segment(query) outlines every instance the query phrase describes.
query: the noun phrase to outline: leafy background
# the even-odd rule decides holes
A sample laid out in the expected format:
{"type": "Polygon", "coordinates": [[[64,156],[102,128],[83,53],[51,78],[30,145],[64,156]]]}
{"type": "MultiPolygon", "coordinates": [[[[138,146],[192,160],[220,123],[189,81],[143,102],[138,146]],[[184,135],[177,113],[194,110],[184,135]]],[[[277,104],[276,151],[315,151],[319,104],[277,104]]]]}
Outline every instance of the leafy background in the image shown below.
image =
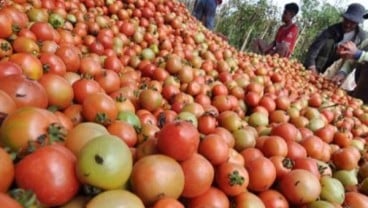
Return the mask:
{"type": "MultiPolygon", "coordinates": [[[[282,24],[281,19],[282,8],[271,1],[265,0],[230,0],[223,3],[218,9],[216,19],[216,24],[215,31],[224,34],[228,39],[230,44],[242,51],[250,51],[252,40],[256,38],[262,38],[269,42],[273,40],[277,29],[282,24]]],[[[326,1],[312,0],[300,0],[300,12],[295,19],[300,29],[300,33],[293,56],[291,57],[303,62],[309,46],[317,34],[328,26],[341,21],[341,14],[347,8],[343,7],[342,0],[337,0],[332,4],[326,1]]],[[[188,10],[192,11],[194,0],[179,0],[187,6],[188,10]]]]}

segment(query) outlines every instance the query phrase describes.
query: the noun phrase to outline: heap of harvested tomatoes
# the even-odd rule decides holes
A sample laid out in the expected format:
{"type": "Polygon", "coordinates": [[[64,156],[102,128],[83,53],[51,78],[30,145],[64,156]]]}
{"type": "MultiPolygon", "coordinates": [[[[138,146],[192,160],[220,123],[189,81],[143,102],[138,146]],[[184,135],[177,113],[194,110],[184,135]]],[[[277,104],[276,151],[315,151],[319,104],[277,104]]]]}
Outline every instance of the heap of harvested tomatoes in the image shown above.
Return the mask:
{"type": "Polygon", "coordinates": [[[192,17],[183,4],[170,0],[15,0],[2,2],[0,15],[0,206],[5,208],[34,207],[91,208],[140,207],[159,208],[248,207],[257,208],[290,207],[313,208],[368,208],[368,164],[367,160],[368,108],[359,100],[351,97],[328,80],[309,73],[297,60],[239,52],[220,37],[208,30],[192,17]]]}

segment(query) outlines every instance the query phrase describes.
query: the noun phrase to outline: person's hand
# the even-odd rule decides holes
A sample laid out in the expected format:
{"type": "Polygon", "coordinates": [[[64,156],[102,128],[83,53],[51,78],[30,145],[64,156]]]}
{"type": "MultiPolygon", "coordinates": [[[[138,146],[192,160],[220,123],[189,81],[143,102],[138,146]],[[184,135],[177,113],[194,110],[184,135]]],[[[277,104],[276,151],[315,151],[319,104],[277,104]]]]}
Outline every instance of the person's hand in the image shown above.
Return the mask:
{"type": "Polygon", "coordinates": [[[354,42],[349,41],[341,44],[340,44],[337,51],[340,56],[344,58],[347,58],[352,59],[354,56],[358,51],[358,49],[354,42]]]}
{"type": "Polygon", "coordinates": [[[337,84],[338,85],[339,85],[343,82],[346,77],[346,74],[345,73],[340,71],[341,72],[339,72],[333,77],[332,77],[331,81],[337,84]]]}

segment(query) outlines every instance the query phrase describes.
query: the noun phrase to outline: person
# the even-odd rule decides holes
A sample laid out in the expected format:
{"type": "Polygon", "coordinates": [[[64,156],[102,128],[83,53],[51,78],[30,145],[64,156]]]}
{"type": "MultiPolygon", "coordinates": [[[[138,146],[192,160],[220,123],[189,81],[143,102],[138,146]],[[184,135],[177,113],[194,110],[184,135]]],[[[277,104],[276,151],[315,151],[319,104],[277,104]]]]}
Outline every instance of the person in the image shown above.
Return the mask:
{"type": "MultiPolygon", "coordinates": [[[[355,73],[360,73],[356,80],[356,86],[350,94],[352,96],[360,99],[366,104],[368,104],[368,84],[367,86],[368,80],[368,39],[365,39],[361,45],[361,49],[358,48],[356,44],[351,41],[341,44],[338,51],[339,55],[344,58],[349,60],[344,63],[344,64],[338,73],[331,79],[339,85],[354,68],[356,69],[355,73]]],[[[368,18],[368,13],[363,17],[368,18]]]]}
{"type": "Polygon", "coordinates": [[[282,21],[284,24],[280,26],[276,34],[274,41],[268,44],[262,39],[256,39],[253,44],[253,51],[257,53],[264,54],[277,54],[281,57],[290,57],[295,47],[296,42],[298,35],[299,29],[297,25],[293,22],[293,18],[298,14],[299,8],[296,3],[289,3],[284,5],[284,10],[282,16],[282,21]]]}
{"type": "Polygon", "coordinates": [[[203,25],[207,28],[211,30],[214,30],[215,25],[215,21],[216,11],[218,5],[222,4],[222,0],[196,0],[193,10],[193,16],[197,19],[202,22],[203,25]]]}
{"type": "Polygon", "coordinates": [[[358,3],[354,3],[349,5],[346,11],[342,15],[343,18],[341,22],[335,24],[330,26],[324,30],[318,35],[310,46],[308,51],[306,57],[304,64],[305,68],[317,74],[325,72],[327,68],[340,58],[336,50],[338,45],[345,42],[349,41],[353,41],[357,46],[367,37],[367,33],[358,25],[364,21],[363,16],[366,12],[364,6],[358,3]]]}

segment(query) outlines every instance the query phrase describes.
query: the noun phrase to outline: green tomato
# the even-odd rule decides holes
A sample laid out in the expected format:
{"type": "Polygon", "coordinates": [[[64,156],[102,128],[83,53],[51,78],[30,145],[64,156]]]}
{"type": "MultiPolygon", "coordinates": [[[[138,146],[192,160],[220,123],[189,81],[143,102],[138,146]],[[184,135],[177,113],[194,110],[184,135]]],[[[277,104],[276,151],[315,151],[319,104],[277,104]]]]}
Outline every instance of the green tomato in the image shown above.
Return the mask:
{"type": "Polygon", "coordinates": [[[150,48],[146,48],[142,50],[141,56],[143,60],[153,60],[155,57],[155,52],[150,48]]]}
{"type": "Polygon", "coordinates": [[[177,116],[176,119],[179,120],[183,121],[187,121],[191,123],[196,127],[198,127],[198,121],[195,115],[194,114],[189,112],[183,111],[184,112],[180,112],[177,116]]]}
{"type": "Polygon", "coordinates": [[[100,208],[104,207],[109,208],[144,208],[144,205],[142,201],[139,197],[132,193],[128,191],[124,190],[110,190],[101,193],[96,196],[89,201],[86,207],[87,208],[100,208]]]}
{"type": "Polygon", "coordinates": [[[141,122],[139,118],[134,112],[126,111],[122,111],[118,113],[117,120],[125,121],[126,122],[132,125],[136,131],[139,131],[141,128],[141,122]]]}
{"type": "Polygon", "coordinates": [[[329,202],[321,200],[317,200],[317,201],[312,202],[309,204],[308,204],[307,208],[335,208],[335,206],[329,202]]]}
{"type": "Polygon", "coordinates": [[[333,173],[333,177],[339,180],[343,185],[345,187],[357,185],[358,183],[357,171],[354,169],[352,170],[339,170],[333,173]]]}
{"type": "Polygon", "coordinates": [[[251,114],[248,121],[250,126],[256,127],[263,126],[267,126],[269,123],[268,115],[267,115],[264,113],[259,112],[255,112],[251,114]]]}
{"type": "Polygon", "coordinates": [[[345,196],[345,192],[343,184],[337,179],[333,178],[329,176],[322,176],[320,180],[322,188],[321,191],[320,198],[329,202],[334,203],[342,204],[344,200],[345,196]]]}
{"type": "Polygon", "coordinates": [[[248,129],[242,128],[240,129],[238,129],[233,132],[232,133],[233,136],[235,141],[235,145],[234,148],[239,152],[247,148],[250,148],[255,147],[256,143],[256,137],[255,133],[248,129]]]}
{"type": "Polygon", "coordinates": [[[81,150],[78,156],[76,168],[77,175],[80,181],[85,184],[91,185],[98,188],[105,189],[105,190],[122,188],[128,180],[131,173],[133,164],[131,151],[127,145],[117,136],[106,134],[107,135],[98,136],[89,141],[81,150]]]}
{"type": "Polygon", "coordinates": [[[307,126],[310,130],[314,132],[315,131],[325,126],[325,122],[320,118],[312,118],[308,124],[307,126]]]}

